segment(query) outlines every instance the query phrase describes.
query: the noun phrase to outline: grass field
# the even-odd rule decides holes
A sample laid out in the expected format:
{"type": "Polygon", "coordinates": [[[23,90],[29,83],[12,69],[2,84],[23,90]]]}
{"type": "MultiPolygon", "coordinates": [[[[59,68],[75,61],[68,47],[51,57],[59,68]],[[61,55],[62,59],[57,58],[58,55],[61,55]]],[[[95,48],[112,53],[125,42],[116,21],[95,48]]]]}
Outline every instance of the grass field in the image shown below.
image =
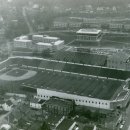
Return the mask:
{"type": "Polygon", "coordinates": [[[6,73],[7,75],[17,77],[22,76],[28,72],[27,70],[19,69],[14,69],[6,73]]]}

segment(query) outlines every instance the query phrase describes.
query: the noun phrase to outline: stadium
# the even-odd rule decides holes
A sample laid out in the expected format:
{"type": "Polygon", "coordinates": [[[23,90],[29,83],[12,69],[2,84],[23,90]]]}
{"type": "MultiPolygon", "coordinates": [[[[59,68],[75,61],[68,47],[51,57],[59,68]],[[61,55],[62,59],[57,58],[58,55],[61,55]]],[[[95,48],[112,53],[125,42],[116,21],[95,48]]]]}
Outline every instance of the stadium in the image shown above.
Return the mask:
{"type": "Polygon", "coordinates": [[[50,60],[41,58],[29,57],[22,57],[18,56],[16,57],[11,57],[4,61],[0,63],[0,83],[1,89],[5,89],[7,91],[16,91],[20,93],[27,91],[31,91],[35,93],[37,98],[41,99],[48,100],[52,97],[56,97],[64,99],[69,99],[75,102],[76,105],[91,107],[102,109],[113,110],[117,108],[122,108],[126,106],[129,101],[130,94],[129,93],[129,76],[130,76],[129,72],[120,70],[110,69],[103,67],[87,65],[76,63],[67,62],[55,60],[50,60]]]}

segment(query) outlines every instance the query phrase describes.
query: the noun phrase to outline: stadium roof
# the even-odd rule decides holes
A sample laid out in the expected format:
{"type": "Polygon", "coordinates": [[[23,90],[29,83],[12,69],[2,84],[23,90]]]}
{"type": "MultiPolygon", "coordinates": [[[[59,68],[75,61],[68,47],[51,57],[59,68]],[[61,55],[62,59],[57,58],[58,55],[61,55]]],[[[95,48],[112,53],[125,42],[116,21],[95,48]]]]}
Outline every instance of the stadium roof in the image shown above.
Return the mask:
{"type": "Polygon", "coordinates": [[[102,30],[94,29],[81,29],[75,33],[80,34],[99,34],[101,31],[102,30]]]}
{"type": "Polygon", "coordinates": [[[106,79],[92,77],[82,76],[77,76],[70,74],[64,74],[66,73],[48,71],[46,70],[47,71],[39,72],[38,71],[37,75],[25,81],[24,80],[24,85],[29,84],[32,86],[30,87],[46,89],[54,91],[56,91],[64,93],[72,94],[82,96],[86,96],[88,97],[102,99],[107,100],[114,99],[112,98],[117,90],[122,87],[123,82],[118,80],[106,79]]]}

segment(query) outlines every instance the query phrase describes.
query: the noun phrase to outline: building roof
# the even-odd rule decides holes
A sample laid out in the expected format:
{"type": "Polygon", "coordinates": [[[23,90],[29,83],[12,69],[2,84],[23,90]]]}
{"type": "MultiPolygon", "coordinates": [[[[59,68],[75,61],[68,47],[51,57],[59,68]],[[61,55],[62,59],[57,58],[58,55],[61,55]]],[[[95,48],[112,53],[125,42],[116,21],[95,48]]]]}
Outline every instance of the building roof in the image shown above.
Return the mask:
{"type": "Polygon", "coordinates": [[[34,37],[43,38],[43,35],[33,35],[33,39],[34,37]]]}
{"type": "Polygon", "coordinates": [[[10,128],[12,127],[8,124],[5,124],[1,125],[0,129],[2,129],[2,128],[6,130],[12,129],[10,128]]]}
{"type": "MultiPolygon", "coordinates": [[[[123,82],[118,80],[109,79],[105,78],[103,79],[99,77],[95,77],[79,76],[73,75],[70,73],[66,74],[59,72],[60,73],[56,72],[48,71],[43,71],[45,72],[37,73],[37,75],[32,78],[28,79],[27,82],[33,84],[35,88],[35,85],[37,85],[36,87],[38,88],[55,91],[63,93],[65,93],[82,96],[101,99],[107,100],[110,100],[117,90],[122,87],[123,82]],[[34,79],[40,79],[36,81],[34,79]],[[108,92],[109,90],[109,94],[108,92]]],[[[25,83],[26,85],[26,82],[25,83]]]]}
{"type": "Polygon", "coordinates": [[[45,36],[44,39],[54,40],[58,40],[60,38],[57,37],[45,36]]]}
{"type": "Polygon", "coordinates": [[[69,129],[75,122],[69,119],[64,119],[57,128],[57,130],[69,130],[69,129]]]}
{"type": "Polygon", "coordinates": [[[36,44],[36,45],[45,46],[52,46],[52,44],[50,43],[39,42],[37,43],[36,44]]]}
{"type": "Polygon", "coordinates": [[[59,40],[55,42],[54,45],[58,45],[64,42],[64,40],[59,40]]]}
{"type": "Polygon", "coordinates": [[[61,99],[56,98],[52,98],[48,100],[47,100],[45,104],[49,105],[50,104],[54,106],[68,107],[69,104],[69,107],[72,103],[72,101],[61,99]]]}
{"type": "Polygon", "coordinates": [[[55,125],[60,121],[58,120],[62,120],[60,119],[64,117],[61,115],[53,115],[51,114],[46,120],[47,123],[51,125],[55,125]]]}
{"type": "Polygon", "coordinates": [[[14,39],[15,42],[20,42],[18,43],[23,42],[32,42],[32,40],[24,39],[14,39]]]}
{"type": "Polygon", "coordinates": [[[101,31],[102,30],[94,29],[81,29],[75,33],[80,34],[99,34],[101,31]]]}

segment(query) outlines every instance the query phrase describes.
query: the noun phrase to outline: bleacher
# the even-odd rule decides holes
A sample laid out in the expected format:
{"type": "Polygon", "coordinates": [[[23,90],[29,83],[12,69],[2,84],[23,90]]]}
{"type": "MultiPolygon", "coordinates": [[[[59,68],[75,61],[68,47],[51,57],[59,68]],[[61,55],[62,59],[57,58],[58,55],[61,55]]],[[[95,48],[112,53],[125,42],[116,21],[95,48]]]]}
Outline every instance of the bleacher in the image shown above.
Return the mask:
{"type": "Polygon", "coordinates": [[[106,100],[111,98],[117,89],[121,86],[122,82],[121,81],[113,80],[101,79],[86,77],[81,76],[79,77],[72,75],[65,75],[64,73],[52,72],[48,71],[44,71],[42,72],[37,72],[39,73],[35,76],[27,80],[23,81],[24,85],[28,85],[28,84],[32,86],[32,87],[36,87],[53,90],[56,91],[64,92],[78,95],[85,96],[89,96],[94,98],[105,99],[107,99],[106,100]],[[109,94],[108,92],[109,90],[109,94]]]}
{"type": "Polygon", "coordinates": [[[74,64],[73,65],[71,64],[66,64],[63,69],[65,71],[78,73],[90,75],[105,77],[109,78],[113,78],[118,79],[125,80],[130,77],[130,73],[129,71],[112,69],[108,68],[104,68],[91,66],[86,66],[74,64]]]}
{"type": "Polygon", "coordinates": [[[106,64],[107,57],[106,55],[102,55],[87,53],[74,52],[66,51],[59,51],[54,55],[54,59],[61,61],[65,61],[70,62],[79,63],[91,65],[101,66],[105,66],[106,64]]]}
{"type": "Polygon", "coordinates": [[[12,64],[26,65],[27,66],[37,67],[49,69],[60,70],[64,71],[77,73],[89,75],[104,77],[118,79],[125,80],[129,78],[130,78],[130,72],[128,71],[123,70],[119,70],[107,68],[103,68],[103,67],[87,65],[79,64],[73,64],[64,62],[52,61],[46,60],[34,59],[30,59],[14,58],[16,59],[12,59],[12,64]]]}

